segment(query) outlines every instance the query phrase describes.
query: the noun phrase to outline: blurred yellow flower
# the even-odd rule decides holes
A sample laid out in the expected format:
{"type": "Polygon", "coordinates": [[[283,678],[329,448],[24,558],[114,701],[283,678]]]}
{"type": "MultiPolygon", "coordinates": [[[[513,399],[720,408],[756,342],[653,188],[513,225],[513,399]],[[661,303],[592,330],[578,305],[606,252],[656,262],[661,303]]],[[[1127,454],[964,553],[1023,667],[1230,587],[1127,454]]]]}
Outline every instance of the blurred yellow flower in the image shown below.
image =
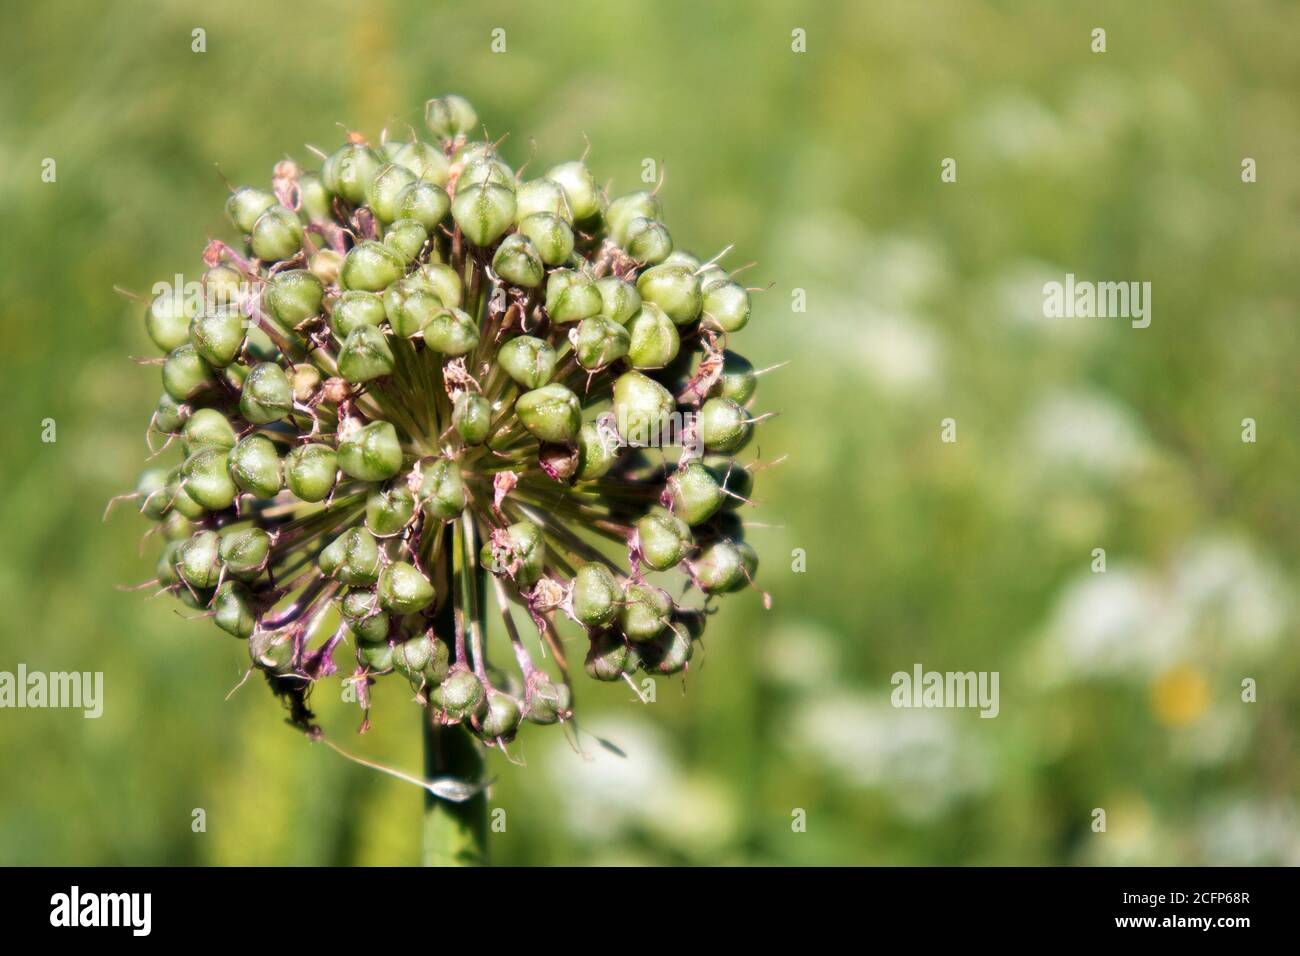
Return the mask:
{"type": "Polygon", "coordinates": [[[1152,682],[1150,703],[1153,713],[1162,724],[1172,727],[1182,727],[1194,723],[1206,712],[1209,698],[1208,681],[1198,668],[1186,664],[1174,666],[1162,673],[1152,682]]]}

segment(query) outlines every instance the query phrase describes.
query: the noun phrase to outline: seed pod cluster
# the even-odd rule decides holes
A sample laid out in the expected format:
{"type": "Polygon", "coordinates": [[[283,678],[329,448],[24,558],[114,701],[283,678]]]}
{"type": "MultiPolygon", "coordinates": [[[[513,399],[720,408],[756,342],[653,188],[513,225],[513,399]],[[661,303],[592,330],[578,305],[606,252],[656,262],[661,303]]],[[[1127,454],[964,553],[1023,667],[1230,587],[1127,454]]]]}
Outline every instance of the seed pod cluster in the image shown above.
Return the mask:
{"type": "Polygon", "coordinates": [[[428,142],[411,136],[372,144],[354,133],[313,172],[286,160],[276,165],[270,187],[235,188],[225,207],[240,242],[210,242],[199,297],[162,293],[145,310],[146,331],[162,352],[162,393],[149,425],[151,447],[180,459],[146,469],[133,496],[164,539],[156,583],[248,645],[250,658],[278,690],[303,705],[314,682],[333,674],[339,644],[355,650],[354,684],[366,709],[373,681],[395,674],[446,724],[463,723],[490,745],[510,741],[523,720],[546,725],[571,717],[573,696],[558,621],[567,617],[587,632],[585,672],[600,681],[686,670],[716,597],[751,586],[758,556],[744,539],[737,511],[749,498],[751,468],[735,457],[753,438],[756,370],[728,346],[750,318],[750,292],[719,266],[676,248],[655,192],[639,191],[609,200],[583,160],[561,163],[530,179],[516,172],[489,141],[476,140],[476,111],[461,97],[446,96],[427,103],[428,142]],[[488,612],[502,615],[517,674],[489,665],[485,643],[488,612]],[[511,610],[523,610],[559,673],[536,664],[511,610]]]}

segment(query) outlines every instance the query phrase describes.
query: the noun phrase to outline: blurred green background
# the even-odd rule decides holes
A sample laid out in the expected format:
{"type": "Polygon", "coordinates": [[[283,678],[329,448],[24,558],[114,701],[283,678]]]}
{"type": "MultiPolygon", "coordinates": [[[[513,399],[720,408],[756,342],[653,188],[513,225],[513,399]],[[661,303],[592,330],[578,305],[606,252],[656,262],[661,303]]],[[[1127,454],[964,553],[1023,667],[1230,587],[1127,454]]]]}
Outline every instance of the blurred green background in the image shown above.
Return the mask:
{"type": "MultiPolygon", "coordinates": [[[[638,188],[643,158],[666,163],[666,218],[679,244],[707,256],[727,245],[762,294],[738,346],[759,365],[790,361],[760,388],[762,456],[790,458],[760,476],[754,534],[772,610],[755,593],[726,601],[686,682],[664,682],[648,708],[621,686],[578,685],[582,724],[624,748],[621,761],[581,737],[585,759],[553,727],[524,730],[521,769],[491,754],[492,806],[508,813],[490,848],[497,863],[931,864],[1300,863],[1297,476],[1300,471],[1297,304],[1300,7],[1292,3],[565,3],[53,3],[11,6],[0,43],[0,206],[6,214],[0,281],[4,415],[0,420],[0,670],[103,670],[107,703],[101,720],[61,710],[0,710],[0,863],[403,864],[418,860],[419,792],[308,744],[257,680],[225,700],[247,663],[243,647],[208,624],[181,621],[174,603],[114,589],[153,573],[136,546],[146,524],[126,507],[102,523],[105,500],[132,487],[159,378],[136,306],[113,293],[196,272],[206,238],[228,235],[222,180],[264,183],[275,160],[339,142],[343,126],[370,134],[420,123],[425,98],[451,89],[468,96],[516,166],[536,147],[539,165],[581,154],[615,193],[638,188]],[[1001,672],[1001,715],[890,707],[891,673],[924,668],[1001,672]],[[1070,272],[1082,279],[1151,281],[1154,321],[1042,318],[1042,284],[1070,272]],[[940,183],[942,158],[957,158],[958,182],[940,183]],[[1107,53],[1090,52],[1092,28],[1107,29],[1107,53]],[[1258,183],[1241,182],[1242,158],[1258,161],[1258,183]],[[940,442],[942,419],[957,420],[957,443],[940,442]],[[207,30],[207,53],[190,52],[193,28],[207,30]],[[1241,702],[1242,679],[1258,681],[1258,702],[1241,702]],[[57,183],[40,181],[43,158],[57,160],[57,183]],[[57,420],[57,443],[41,443],[43,419],[57,420]],[[792,29],[807,31],[807,53],[791,52],[792,29]],[[489,50],[494,27],[506,29],[506,53],[489,50]],[[207,832],[191,832],[192,809],[206,810],[207,832]],[[1093,548],[1106,549],[1107,572],[1092,573],[1093,548]],[[1107,832],[1092,832],[1093,808],[1107,810],[1107,832]],[[1258,442],[1240,440],[1246,417],[1257,421],[1258,442]],[[794,548],[806,551],[806,573],[790,570],[794,548]],[[792,312],[793,290],[806,290],[807,312],[792,312]]],[[[407,769],[419,768],[418,714],[399,690],[382,688],[369,735],[355,739],[356,708],[318,694],[321,719],[345,746],[407,769]]]]}

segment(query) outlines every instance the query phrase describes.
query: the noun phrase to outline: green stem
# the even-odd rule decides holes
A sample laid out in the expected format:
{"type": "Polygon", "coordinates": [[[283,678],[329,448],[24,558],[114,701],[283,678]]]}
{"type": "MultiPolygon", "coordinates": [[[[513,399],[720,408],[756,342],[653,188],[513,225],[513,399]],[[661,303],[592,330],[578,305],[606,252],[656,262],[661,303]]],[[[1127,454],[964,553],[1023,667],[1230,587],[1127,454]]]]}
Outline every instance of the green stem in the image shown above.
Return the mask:
{"type": "MultiPolygon", "coordinates": [[[[481,866],[487,864],[487,805],[485,792],[480,792],[463,803],[453,803],[426,792],[423,831],[422,865],[427,866],[481,866]]],[[[479,745],[463,726],[441,726],[430,709],[425,709],[424,716],[425,775],[427,779],[450,776],[477,783],[483,777],[483,762],[479,745]]]]}

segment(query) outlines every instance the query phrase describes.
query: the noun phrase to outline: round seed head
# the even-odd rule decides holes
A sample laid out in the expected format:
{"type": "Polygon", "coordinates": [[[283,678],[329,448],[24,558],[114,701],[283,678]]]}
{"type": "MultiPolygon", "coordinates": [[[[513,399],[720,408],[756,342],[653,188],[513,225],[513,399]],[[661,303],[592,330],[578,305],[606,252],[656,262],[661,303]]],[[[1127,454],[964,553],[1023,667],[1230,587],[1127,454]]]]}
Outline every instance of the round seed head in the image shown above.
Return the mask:
{"type": "Polygon", "coordinates": [[[425,113],[426,124],[431,133],[442,139],[453,139],[472,131],[478,124],[478,117],[472,105],[464,98],[454,93],[442,97],[430,99],[426,102],[425,113]]]}
{"type": "Polygon", "coordinates": [[[464,355],[474,349],[479,339],[478,323],[465,312],[457,308],[441,308],[435,314],[423,331],[423,338],[429,348],[444,355],[453,357],[464,355]]]}
{"type": "Polygon", "coordinates": [[[663,571],[675,566],[686,557],[693,544],[691,532],[686,523],[673,514],[662,508],[656,508],[636,522],[640,553],[644,563],[653,569],[663,571]]]}
{"type": "Polygon", "coordinates": [[[337,469],[337,453],[329,446],[318,442],[295,447],[286,457],[284,465],[286,486],[295,496],[304,501],[313,502],[321,501],[328,497],[335,484],[337,469]]]}
{"type": "Polygon", "coordinates": [[[620,612],[620,627],[629,641],[641,643],[657,637],[667,624],[671,614],[672,602],[667,592],[648,583],[637,583],[628,585],[625,591],[624,603],[620,612]]]}
{"type": "Polygon", "coordinates": [[[572,593],[572,606],[574,617],[587,628],[607,628],[617,620],[622,593],[622,589],[612,573],[605,565],[595,562],[591,562],[580,567],[575,574],[572,593]]]}
{"type": "Polygon", "coordinates": [[[518,384],[527,389],[536,389],[549,382],[554,372],[556,361],[555,349],[543,339],[526,335],[520,335],[505,342],[498,351],[497,360],[502,369],[518,384]]]}
{"type": "Polygon", "coordinates": [[[381,243],[373,240],[366,240],[353,247],[346,255],[340,274],[340,285],[346,289],[357,289],[374,292],[380,292],[402,277],[406,268],[401,256],[381,243]]]}
{"type": "Polygon", "coordinates": [[[592,219],[601,211],[601,195],[591,172],[582,161],[571,161],[552,167],[546,174],[546,178],[557,183],[562,187],[574,220],[580,222],[592,219]]]}
{"type": "Polygon", "coordinates": [[[381,563],[378,545],[374,537],[363,528],[353,527],[334,539],[320,554],[317,563],[324,574],[350,586],[366,586],[374,584],[378,579],[381,563]]]}
{"type": "Polygon", "coordinates": [[[612,319],[599,315],[582,320],[571,338],[577,360],[582,367],[591,371],[599,370],[628,354],[631,340],[630,332],[612,319]]]}
{"type": "Polygon", "coordinates": [[[227,451],[217,448],[203,448],[190,455],[183,464],[184,484],[187,494],[206,509],[214,511],[224,510],[234,503],[238,490],[229,474],[227,451]]]}
{"type": "Polygon", "coordinates": [[[630,319],[638,313],[641,307],[641,297],[635,286],[624,280],[611,276],[605,276],[596,282],[602,301],[601,314],[622,325],[626,325],[630,319]]]}
{"type": "Polygon", "coordinates": [[[422,464],[419,497],[424,512],[432,521],[449,521],[459,516],[467,504],[467,492],[459,468],[455,462],[447,458],[442,458],[422,464]]]}
{"type": "Polygon", "coordinates": [[[427,578],[413,565],[404,561],[397,561],[388,565],[380,574],[378,592],[382,606],[390,612],[400,615],[411,614],[422,610],[432,602],[435,596],[434,588],[427,578]]]}
{"type": "Polygon", "coordinates": [[[519,233],[515,233],[508,236],[503,240],[493,258],[492,268],[503,280],[522,288],[534,288],[540,285],[545,275],[545,267],[540,254],[528,237],[519,233]]]}
{"type": "Polygon", "coordinates": [[[293,388],[288,376],[280,366],[271,362],[264,362],[253,367],[245,379],[240,396],[240,414],[252,424],[267,424],[284,419],[293,409],[293,388]]]}
{"type": "Polygon", "coordinates": [[[480,445],[486,440],[491,426],[491,406],[487,399],[478,393],[464,392],[455,400],[452,417],[453,424],[461,438],[468,445],[480,445]]]}
{"type": "Polygon", "coordinates": [[[221,536],[219,547],[219,556],[226,569],[227,574],[243,581],[251,581],[257,579],[266,568],[272,545],[270,534],[258,527],[233,529],[221,536]]]}
{"type": "Polygon", "coordinates": [[[267,310],[283,329],[290,330],[307,320],[321,313],[324,286],[320,278],[308,270],[288,270],[277,274],[268,281],[265,288],[264,299],[267,310]]]}
{"type": "Polygon", "coordinates": [[[558,443],[570,441],[577,435],[582,423],[580,402],[575,394],[563,385],[552,383],[525,393],[516,400],[515,411],[520,421],[529,432],[542,441],[558,443]]]}
{"type": "Polygon", "coordinates": [[[600,293],[593,281],[583,273],[570,269],[560,269],[551,273],[546,282],[545,308],[552,321],[559,323],[575,322],[600,313],[603,304],[600,293]]]}
{"type": "Polygon", "coordinates": [[[519,233],[529,239],[545,264],[551,266],[560,265],[568,260],[574,249],[574,235],[568,223],[554,214],[546,212],[538,212],[523,218],[518,225],[519,233]]]}
{"type": "Polygon", "coordinates": [[[637,369],[663,368],[673,361],[680,351],[680,337],[675,325],[659,306],[646,300],[636,316],[626,325],[630,338],[627,356],[630,364],[637,369]]]}
{"type": "Polygon", "coordinates": [[[363,325],[377,327],[386,319],[383,299],[377,293],[358,290],[352,290],[343,293],[334,304],[331,316],[331,328],[340,339],[345,339],[356,328],[363,325]]]}
{"type": "Polygon", "coordinates": [[[346,474],[361,481],[381,481],[394,477],[401,469],[403,458],[402,446],[394,426],[386,421],[375,421],[363,426],[338,443],[337,467],[346,474]]]}
{"type": "Polygon", "coordinates": [[[248,435],[236,444],[229,457],[230,475],[241,491],[259,498],[270,498],[278,494],[283,482],[283,471],[281,462],[274,443],[262,435],[248,435]]]}
{"type": "Polygon", "coordinates": [[[242,187],[232,192],[226,203],[226,213],[232,223],[242,234],[251,233],[254,224],[260,215],[269,208],[277,203],[276,197],[269,192],[251,187],[242,187]]]}
{"type": "Polygon", "coordinates": [[[412,219],[421,223],[430,233],[444,220],[450,210],[450,199],[442,185],[434,181],[417,181],[403,188],[399,193],[396,200],[396,208],[397,218],[412,219]]]}
{"type": "Polygon", "coordinates": [[[364,143],[349,142],[338,149],[325,160],[321,174],[324,184],[329,191],[352,205],[359,205],[365,202],[367,186],[377,170],[384,164],[384,157],[364,143]]]}
{"type": "Polygon", "coordinates": [[[379,329],[371,325],[360,325],[352,330],[343,343],[338,356],[338,370],[340,375],[349,382],[359,384],[390,374],[394,371],[395,362],[386,338],[379,329]]]}
{"type": "Polygon", "coordinates": [[[404,480],[399,480],[386,487],[377,488],[370,492],[367,498],[365,510],[365,526],[374,534],[381,537],[387,537],[400,533],[412,520],[415,510],[415,498],[404,480]]]}
{"type": "Polygon", "coordinates": [[[302,225],[296,214],[282,206],[276,205],[268,208],[257,218],[250,235],[250,245],[255,256],[264,262],[276,262],[292,258],[301,250],[303,239],[302,225]]]}

